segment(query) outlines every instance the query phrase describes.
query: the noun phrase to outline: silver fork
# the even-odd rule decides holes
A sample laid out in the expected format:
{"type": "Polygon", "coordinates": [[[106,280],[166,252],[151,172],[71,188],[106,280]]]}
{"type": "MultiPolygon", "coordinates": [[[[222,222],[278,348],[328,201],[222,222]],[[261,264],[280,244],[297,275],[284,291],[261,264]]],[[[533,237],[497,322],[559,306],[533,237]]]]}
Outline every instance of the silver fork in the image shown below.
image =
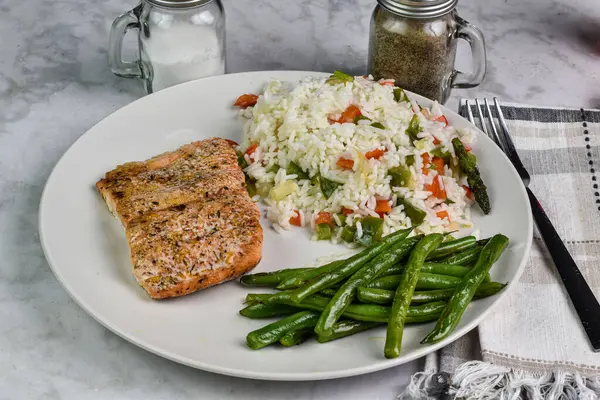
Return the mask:
{"type": "MultiPolygon", "coordinates": [[[[600,305],[590,288],[538,200],[529,188],[530,176],[519,157],[509,133],[505,119],[497,98],[494,98],[494,106],[500,126],[496,124],[488,99],[483,99],[491,131],[487,129],[480,99],[475,100],[476,109],[482,130],[489,137],[497,144],[510,160],[524,183],[530,202],[532,213],[543,240],[550,253],[564,285],[574,306],[593,348],[596,352],[600,351],[600,305]]],[[[476,125],[471,108],[471,102],[466,101],[467,113],[470,122],[476,125]]]]}

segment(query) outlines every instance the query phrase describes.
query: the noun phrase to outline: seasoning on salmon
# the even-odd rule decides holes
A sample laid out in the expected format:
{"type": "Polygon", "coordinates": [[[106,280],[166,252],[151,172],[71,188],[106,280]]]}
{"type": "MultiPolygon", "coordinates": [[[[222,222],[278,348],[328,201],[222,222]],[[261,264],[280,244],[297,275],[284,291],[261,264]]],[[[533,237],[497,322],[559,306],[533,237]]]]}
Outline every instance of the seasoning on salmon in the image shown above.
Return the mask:
{"type": "Polygon", "coordinates": [[[250,198],[245,187],[245,177],[237,162],[237,155],[228,140],[212,138],[183,146],[175,151],[163,154],[146,161],[126,163],[109,172],[96,185],[111,211],[125,227],[136,279],[152,298],[157,299],[182,295],[235,278],[254,267],[260,261],[262,249],[262,229],[259,224],[260,214],[257,206],[250,198]]]}

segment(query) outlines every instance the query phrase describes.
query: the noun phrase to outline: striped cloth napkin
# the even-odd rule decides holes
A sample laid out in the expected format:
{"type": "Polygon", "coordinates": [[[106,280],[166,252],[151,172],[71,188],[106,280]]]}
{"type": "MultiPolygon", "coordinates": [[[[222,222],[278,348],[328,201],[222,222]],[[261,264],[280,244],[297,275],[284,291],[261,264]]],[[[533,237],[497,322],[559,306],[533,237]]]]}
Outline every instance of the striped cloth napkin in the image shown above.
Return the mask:
{"type": "MultiPolygon", "coordinates": [[[[495,310],[478,328],[454,343],[427,357],[424,371],[414,376],[400,399],[600,399],[600,353],[594,353],[538,232],[534,229],[534,241],[528,264],[519,282],[495,310]]],[[[537,108],[507,104],[503,109],[513,139],[524,164],[532,176],[531,189],[536,194],[596,296],[600,297],[600,110],[537,108]]],[[[458,111],[464,116],[467,110],[463,103],[458,111]]]]}

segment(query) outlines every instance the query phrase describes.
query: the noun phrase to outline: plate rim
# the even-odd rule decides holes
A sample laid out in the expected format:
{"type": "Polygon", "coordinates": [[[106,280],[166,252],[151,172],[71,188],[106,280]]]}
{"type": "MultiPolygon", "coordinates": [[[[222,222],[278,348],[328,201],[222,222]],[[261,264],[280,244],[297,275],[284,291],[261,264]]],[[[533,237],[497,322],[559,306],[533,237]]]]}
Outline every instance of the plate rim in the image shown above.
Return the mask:
{"type": "MultiPolygon", "coordinates": [[[[181,87],[193,85],[200,81],[223,79],[224,76],[241,75],[259,76],[272,75],[275,79],[286,79],[277,75],[325,76],[330,74],[324,72],[297,70],[269,70],[265,71],[253,71],[209,77],[183,83],[137,99],[112,112],[97,122],[73,142],[57,161],[47,179],[40,200],[38,210],[38,231],[43,252],[49,266],[59,282],[69,295],[84,311],[105,328],[132,344],[156,355],[187,366],[205,371],[234,377],[267,381],[312,381],[336,379],[373,373],[401,365],[422,357],[454,342],[478,326],[503,300],[519,280],[528,261],[533,241],[533,218],[529,206],[527,210],[527,230],[524,254],[516,271],[515,277],[484,311],[480,313],[469,323],[453,332],[445,339],[437,343],[421,348],[406,356],[369,365],[333,371],[292,373],[288,372],[254,372],[244,369],[222,367],[198,361],[157,347],[133,335],[125,334],[94,310],[84,299],[77,295],[56,266],[46,241],[43,219],[48,189],[55,178],[57,169],[66,156],[93,130],[107,120],[137,104],[167,91],[180,90],[181,87]]],[[[487,140],[496,146],[479,128],[453,110],[440,104],[442,109],[467,122],[477,133],[478,140],[487,140]]],[[[501,150],[497,149],[508,162],[512,176],[520,180],[516,170],[508,158],[501,150]]],[[[408,94],[419,101],[431,102],[431,100],[407,90],[408,94]]],[[[521,185],[519,194],[523,199],[528,200],[525,186],[521,185]]]]}

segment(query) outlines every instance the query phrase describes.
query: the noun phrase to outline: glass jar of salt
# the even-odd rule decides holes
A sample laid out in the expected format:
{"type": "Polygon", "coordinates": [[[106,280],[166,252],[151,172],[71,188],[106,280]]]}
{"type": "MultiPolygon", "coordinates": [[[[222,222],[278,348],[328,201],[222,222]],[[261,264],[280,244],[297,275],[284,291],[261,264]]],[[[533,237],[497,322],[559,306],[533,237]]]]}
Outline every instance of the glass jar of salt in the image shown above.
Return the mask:
{"type": "Polygon", "coordinates": [[[398,86],[442,103],[446,103],[452,88],[466,88],[478,86],[484,79],[486,68],[486,58],[483,34],[479,29],[459,17],[455,9],[458,0],[379,0],[373,13],[371,23],[369,51],[369,72],[376,79],[394,79],[398,86]],[[454,69],[458,39],[464,39],[470,44],[473,61],[473,70],[470,74],[454,69]]]}
{"type": "Polygon", "coordinates": [[[196,79],[225,73],[225,14],[220,0],[142,0],[135,8],[117,18],[111,28],[109,51],[109,60],[113,73],[121,77],[142,79],[147,93],[152,93],[174,85],[196,79]],[[131,62],[122,61],[122,48],[124,36],[129,29],[138,29],[139,60],[131,62]]]}

